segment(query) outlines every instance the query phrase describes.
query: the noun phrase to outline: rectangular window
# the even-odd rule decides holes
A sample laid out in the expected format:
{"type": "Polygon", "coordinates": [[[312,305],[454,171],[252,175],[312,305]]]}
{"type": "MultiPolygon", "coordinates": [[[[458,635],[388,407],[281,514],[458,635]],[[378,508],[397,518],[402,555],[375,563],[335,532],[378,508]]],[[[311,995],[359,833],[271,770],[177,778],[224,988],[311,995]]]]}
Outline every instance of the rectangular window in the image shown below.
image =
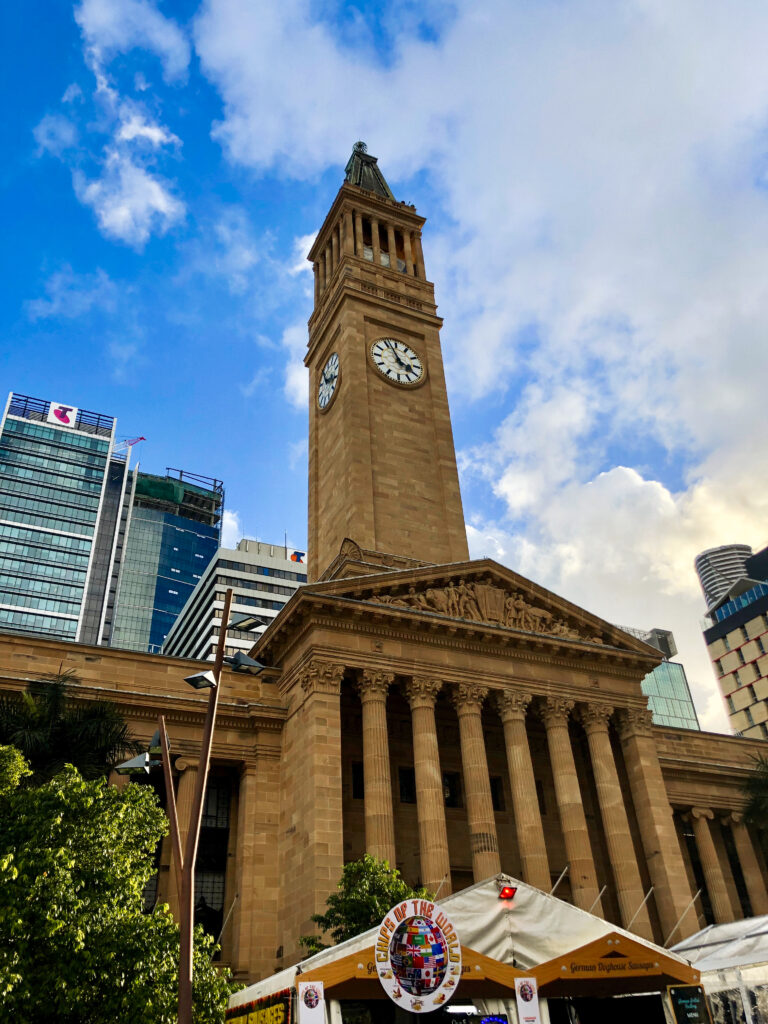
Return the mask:
{"type": "Polygon", "coordinates": [[[364,800],[364,777],[363,764],[359,762],[352,762],[351,767],[352,797],[356,800],[364,800]]]}
{"type": "Polygon", "coordinates": [[[761,654],[765,654],[766,650],[763,641],[761,637],[756,637],[756,643],[758,648],[761,654]]]}
{"type": "Polygon", "coordinates": [[[735,706],[733,700],[731,696],[727,696],[726,698],[728,709],[731,714],[735,713],[735,706]]]}
{"type": "Polygon", "coordinates": [[[413,767],[400,767],[398,772],[399,780],[400,803],[416,803],[416,797],[415,774],[413,767]]]}
{"type": "Polygon", "coordinates": [[[462,804],[461,784],[460,773],[456,772],[443,772],[442,776],[445,806],[449,808],[460,808],[462,804]]]}
{"type": "Polygon", "coordinates": [[[717,673],[720,676],[724,675],[721,661],[719,659],[714,662],[717,673]]]}
{"type": "Polygon", "coordinates": [[[505,805],[503,787],[503,781],[501,777],[493,776],[490,779],[490,784],[493,810],[497,812],[503,812],[505,809],[505,805]]]}
{"type": "Polygon", "coordinates": [[[742,649],[740,647],[737,652],[739,659],[740,664],[742,665],[746,664],[746,660],[742,649]]]}

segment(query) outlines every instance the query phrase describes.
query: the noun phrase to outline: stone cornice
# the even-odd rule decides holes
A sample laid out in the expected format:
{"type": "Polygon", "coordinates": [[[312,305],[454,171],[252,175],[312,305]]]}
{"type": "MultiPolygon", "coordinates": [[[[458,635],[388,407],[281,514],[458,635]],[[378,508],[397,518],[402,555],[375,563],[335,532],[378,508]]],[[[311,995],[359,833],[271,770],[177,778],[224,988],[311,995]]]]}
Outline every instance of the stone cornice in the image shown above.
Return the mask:
{"type": "Polygon", "coordinates": [[[400,201],[387,198],[345,181],[337,193],[320,229],[308,256],[309,261],[316,259],[327,244],[331,229],[346,210],[359,209],[366,214],[407,224],[414,230],[420,231],[427,219],[418,214],[414,207],[400,201]]]}

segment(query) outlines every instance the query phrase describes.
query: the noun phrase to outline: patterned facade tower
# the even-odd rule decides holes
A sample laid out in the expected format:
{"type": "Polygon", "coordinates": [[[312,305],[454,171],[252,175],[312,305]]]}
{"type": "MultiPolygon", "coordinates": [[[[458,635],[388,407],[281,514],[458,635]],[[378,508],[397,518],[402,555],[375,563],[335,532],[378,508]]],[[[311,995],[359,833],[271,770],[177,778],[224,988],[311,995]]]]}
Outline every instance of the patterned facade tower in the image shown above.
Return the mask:
{"type": "Polygon", "coordinates": [[[569,876],[574,903],[578,906],[602,916],[594,863],[574,758],[568,728],[568,719],[575,702],[559,698],[547,698],[540,706],[540,712],[545,725],[557,803],[569,867],[569,876]]]}
{"type": "Polygon", "coordinates": [[[634,807],[650,876],[654,889],[654,899],[665,939],[680,924],[674,933],[682,939],[697,929],[697,916],[693,909],[685,911],[693,895],[690,889],[654,739],[651,712],[646,709],[632,709],[619,712],[618,719],[619,734],[634,807]]]}
{"type": "Polygon", "coordinates": [[[435,719],[435,702],[442,685],[441,679],[417,676],[405,684],[404,691],[411,707],[420,858],[422,884],[433,893],[440,892],[441,898],[451,893],[450,861],[438,740],[435,719]]]}
{"type": "Polygon", "coordinates": [[[632,921],[632,931],[652,941],[654,937],[647,907],[642,905],[644,893],[623,796],[614,759],[609,732],[609,722],[614,709],[606,705],[590,704],[579,708],[579,718],[586,732],[604,832],[618,899],[622,924],[627,928],[632,921]]]}
{"type": "Polygon", "coordinates": [[[366,851],[372,856],[387,861],[394,867],[396,863],[392,793],[389,748],[386,712],[387,693],[394,678],[393,674],[372,670],[364,670],[357,685],[362,705],[366,851]]]}
{"type": "Polygon", "coordinates": [[[513,690],[495,692],[495,700],[503,725],[516,831],[524,881],[544,891],[550,891],[551,878],[526,726],[526,710],[532,698],[532,694],[513,690]]]}
{"type": "Polygon", "coordinates": [[[733,921],[735,917],[722,869],[713,840],[709,823],[714,817],[713,810],[705,808],[695,807],[691,809],[690,816],[694,831],[698,853],[716,923],[721,924],[733,921]]]}
{"type": "Polygon", "coordinates": [[[482,704],[488,693],[488,688],[472,684],[460,684],[453,688],[451,698],[457,713],[459,724],[463,777],[470,837],[474,881],[480,881],[500,872],[500,859],[482,722],[482,704]]]}
{"type": "Polygon", "coordinates": [[[768,914],[768,895],[752,841],[742,815],[737,813],[732,813],[726,820],[726,824],[730,825],[739,861],[742,871],[750,902],[753,916],[758,916],[768,914]]]}

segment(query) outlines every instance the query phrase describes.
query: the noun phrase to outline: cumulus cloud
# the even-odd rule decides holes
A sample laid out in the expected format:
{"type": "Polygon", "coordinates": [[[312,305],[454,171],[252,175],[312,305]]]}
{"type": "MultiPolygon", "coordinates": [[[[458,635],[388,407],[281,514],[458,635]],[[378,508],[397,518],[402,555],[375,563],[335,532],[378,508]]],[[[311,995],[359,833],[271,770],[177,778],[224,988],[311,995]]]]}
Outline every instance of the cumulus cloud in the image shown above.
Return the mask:
{"type": "Polygon", "coordinates": [[[135,48],[146,49],[156,54],[162,63],[166,80],[173,80],[185,77],[190,57],[189,43],[183,31],[173,20],[166,17],[159,11],[157,5],[149,0],[82,0],[75,10],[75,18],[89,46],[99,60],[108,60],[116,54],[125,54],[135,48]]]}
{"type": "Polygon", "coordinates": [[[185,217],[185,204],[172,193],[167,182],[134,161],[130,155],[117,149],[108,151],[101,177],[90,181],[78,170],[74,175],[75,190],[80,201],[93,208],[100,230],[107,236],[140,248],[145,244],[151,233],[162,234],[185,217]]]}
{"type": "MultiPolygon", "coordinates": [[[[393,28],[387,61],[348,41],[305,0],[255,7],[246,0],[205,0],[193,29],[202,67],[223,97],[223,118],[213,131],[231,160],[259,170],[279,165],[281,173],[309,177],[343,160],[355,138],[366,138],[391,183],[420,171],[441,211],[443,228],[424,232],[427,263],[445,321],[443,339],[450,394],[466,417],[476,408],[497,417],[493,440],[461,453],[473,547],[481,543],[516,568],[612,620],[674,628],[708,724],[725,724],[697,623],[703,607],[691,563],[696,550],[731,540],[765,544],[768,483],[755,468],[755,446],[768,432],[766,323],[768,319],[768,198],[764,130],[768,108],[768,9],[758,0],[744,0],[736,17],[716,2],[633,0],[620,4],[578,0],[568,5],[459,0],[431,39],[409,27],[393,28]]],[[[288,329],[286,392],[298,405],[307,400],[297,327],[288,329]]]]}
{"type": "Polygon", "coordinates": [[[303,361],[307,345],[307,329],[305,323],[299,323],[288,327],[283,333],[281,343],[289,354],[289,360],[285,368],[285,374],[284,393],[289,403],[295,408],[301,410],[306,410],[308,401],[308,373],[303,361]]]}
{"type": "Polygon", "coordinates": [[[243,536],[240,514],[238,511],[225,509],[222,518],[221,545],[223,547],[232,549],[243,536]]]}
{"type": "Polygon", "coordinates": [[[69,118],[59,114],[48,114],[43,117],[33,130],[33,135],[38,147],[37,154],[49,153],[58,157],[77,144],[77,128],[69,118]]]}
{"type": "Polygon", "coordinates": [[[99,269],[89,274],[77,274],[69,265],[65,265],[49,277],[44,286],[45,296],[27,301],[24,308],[31,321],[46,319],[74,319],[88,313],[93,309],[114,310],[118,301],[119,293],[118,287],[104,271],[99,269]]]}

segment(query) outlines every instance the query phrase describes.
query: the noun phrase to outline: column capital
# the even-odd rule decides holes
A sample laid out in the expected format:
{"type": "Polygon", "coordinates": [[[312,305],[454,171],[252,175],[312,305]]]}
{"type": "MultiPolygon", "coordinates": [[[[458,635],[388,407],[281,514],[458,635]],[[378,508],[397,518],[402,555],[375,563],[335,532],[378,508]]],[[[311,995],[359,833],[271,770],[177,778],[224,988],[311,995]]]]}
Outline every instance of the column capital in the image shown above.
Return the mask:
{"type": "Polygon", "coordinates": [[[479,714],[481,712],[483,703],[489,691],[488,687],[472,683],[461,683],[453,686],[450,692],[450,698],[459,714],[475,712],[479,714]]]}
{"type": "Polygon", "coordinates": [[[544,723],[547,728],[562,724],[567,725],[568,718],[574,707],[574,701],[558,697],[547,697],[539,704],[538,709],[540,715],[544,723]]]}
{"type": "Polygon", "coordinates": [[[743,812],[730,811],[730,812],[725,813],[721,819],[722,824],[731,825],[738,825],[743,823],[743,812]]]}
{"type": "Polygon", "coordinates": [[[197,771],[199,767],[199,760],[195,757],[183,756],[177,758],[174,764],[174,770],[180,773],[188,770],[191,771],[197,771]]]}
{"type": "Polygon", "coordinates": [[[313,657],[299,672],[300,685],[307,694],[315,692],[338,696],[340,692],[341,681],[346,667],[340,663],[329,662],[313,657]]]}
{"type": "Polygon", "coordinates": [[[579,705],[577,712],[578,719],[584,728],[587,735],[594,733],[608,733],[610,718],[614,710],[613,706],[600,703],[579,705]]]}
{"type": "Polygon", "coordinates": [[[651,737],[653,728],[652,713],[648,708],[632,708],[630,709],[621,709],[617,715],[617,720],[619,736],[622,742],[636,736],[651,737]]]}
{"type": "Polygon", "coordinates": [[[511,689],[495,690],[493,698],[503,723],[512,720],[525,720],[526,711],[532,699],[532,693],[511,689]]]}
{"type": "Polygon", "coordinates": [[[441,679],[427,676],[414,676],[404,684],[403,688],[405,695],[408,700],[412,710],[422,707],[434,708],[438,694],[443,684],[441,679]]]}
{"type": "Polygon", "coordinates": [[[691,819],[699,819],[703,818],[713,820],[714,818],[714,814],[712,810],[708,808],[696,807],[692,807],[689,812],[691,819]]]}
{"type": "Polygon", "coordinates": [[[356,684],[362,702],[364,703],[369,700],[386,701],[387,693],[394,679],[394,674],[378,670],[363,670],[356,684]]]}

